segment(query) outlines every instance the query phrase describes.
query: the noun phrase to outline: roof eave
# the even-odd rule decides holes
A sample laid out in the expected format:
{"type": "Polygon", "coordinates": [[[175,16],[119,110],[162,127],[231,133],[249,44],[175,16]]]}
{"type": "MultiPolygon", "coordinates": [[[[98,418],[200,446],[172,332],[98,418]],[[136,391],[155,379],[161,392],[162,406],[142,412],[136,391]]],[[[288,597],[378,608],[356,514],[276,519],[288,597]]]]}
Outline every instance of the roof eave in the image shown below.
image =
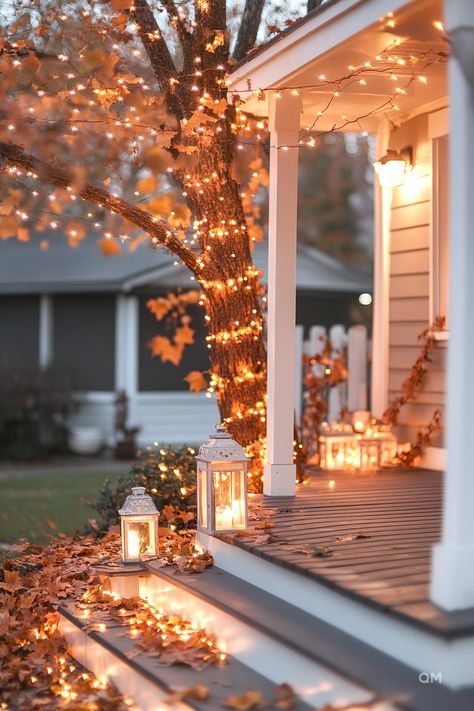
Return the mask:
{"type": "Polygon", "coordinates": [[[300,69],[338,45],[372,25],[382,16],[417,0],[340,0],[323,5],[277,37],[256,50],[234,67],[228,78],[229,93],[242,91],[244,99],[249,89],[255,90],[281,86],[283,82],[288,81],[300,69]]]}

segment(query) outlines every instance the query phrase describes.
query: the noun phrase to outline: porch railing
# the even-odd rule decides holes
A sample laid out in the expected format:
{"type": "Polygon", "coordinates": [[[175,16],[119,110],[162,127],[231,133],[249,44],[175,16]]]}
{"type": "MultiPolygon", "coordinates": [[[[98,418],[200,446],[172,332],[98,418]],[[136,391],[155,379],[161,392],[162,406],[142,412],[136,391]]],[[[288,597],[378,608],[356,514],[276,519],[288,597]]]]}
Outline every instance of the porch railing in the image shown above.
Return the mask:
{"type": "MultiPolygon", "coordinates": [[[[342,409],[355,410],[367,410],[368,400],[368,343],[367,330],[364,325],[355,325],[346,330],[344,326],[337,324],[327,328],[316,324],[309,329],[309,336],[305,341],[304,334],[304,328],[301,324],[296,327],[296,363],[295,386],[295,404],[296,422],[300,426],[303,412],[304,374],[305,367],[304,362],[304,356],[313,356],[323,353],[326,341],[328,337],[334,350],[333,355],[336,356],[345,349],[348,374],[348,381],[330,389],[327,406],[327,418],[330,422],[339,420],[342,409]]],[[[323,366],[316,364],[314,368],[319,371],[323,366]]]]}

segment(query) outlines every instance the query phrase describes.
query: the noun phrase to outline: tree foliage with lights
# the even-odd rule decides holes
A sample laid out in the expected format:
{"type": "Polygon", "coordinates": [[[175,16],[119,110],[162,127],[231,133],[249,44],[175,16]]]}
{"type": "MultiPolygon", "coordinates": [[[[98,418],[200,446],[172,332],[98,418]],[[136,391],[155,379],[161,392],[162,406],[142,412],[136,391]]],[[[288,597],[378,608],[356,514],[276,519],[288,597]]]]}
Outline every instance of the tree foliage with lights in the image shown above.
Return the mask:
{"type": "MultiPolygon", "coordinates": [[[[205,308],[212,370],[210,390],[216,392],[221,415],[236,438],[256,453],[264,440],[266,361],[262,332],[261,289],[251,255],[251,242],[259,236],[252,215],[252,208],[235,176],[234,159],[238,131],[245,128],[236,105],[228,103],[225,76],[229,64],[243,57],[255,43],[263,7],[262,0],[247,0],[231,57],[225,0],[197,0],[193,5],[143,0],[113,0],[102,3],[58,3],[37,1],[35,5],[13,4],[0,44],[1,99],[0,130],[2,237],[28,238],[29,228],[40,231],[58,228],[75,247],[91,228],[100,234],[99,244],[105,254],[118,252],[125,241],[132,250],[142,240],[167,249],[188,268],[201,288],[198,299],[205,308]]],[[[186,343],[192,342],[193,331],[182,317],[172,340],[161,336],[152,344],[156,355],[176,361],[186,343]]],[[[149,306],[160,317],[174,306],[157,300],[149,306]]],[[[251,190],[259,189],[260,164],[257,159],[253,170],[251,190]]],[[[191,385],[197,389],[197,375],[191,385]]]]}

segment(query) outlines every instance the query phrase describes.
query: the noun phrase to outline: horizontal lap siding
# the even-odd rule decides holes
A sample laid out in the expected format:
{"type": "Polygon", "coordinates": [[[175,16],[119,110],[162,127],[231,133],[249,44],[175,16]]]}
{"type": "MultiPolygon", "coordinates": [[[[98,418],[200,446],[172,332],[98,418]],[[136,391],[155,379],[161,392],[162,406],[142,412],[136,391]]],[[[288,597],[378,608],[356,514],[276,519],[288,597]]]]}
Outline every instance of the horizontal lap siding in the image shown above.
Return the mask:
{"type": "MultiPolygon", "coordinates": [[[[411,368],[420,353],[419,335],[429,324],[430,272],[430,206],[431,172],[426,114],[411,120],[393,132],[390,143],[391,147],[400,149],[407,145],[414,145],[415,169],[402,186],[393,190],[391,212],[390,239],[390,285],[389,289],[390,309],[389,359],[389,403],[400,395],[402,382],[409,376],[411,368]]],[[[426,381],[415,402],[403,406],[399,418],[398,435],[401,441],[414,441],[417,431],[431,420],[434,410],[438,408],[444,413],[445,385],[445,362],[446,344],[442,342],[436,344],[426,381]]],[[[443,436],[441,431],[433,444],[442,447],[443,436]]]]}

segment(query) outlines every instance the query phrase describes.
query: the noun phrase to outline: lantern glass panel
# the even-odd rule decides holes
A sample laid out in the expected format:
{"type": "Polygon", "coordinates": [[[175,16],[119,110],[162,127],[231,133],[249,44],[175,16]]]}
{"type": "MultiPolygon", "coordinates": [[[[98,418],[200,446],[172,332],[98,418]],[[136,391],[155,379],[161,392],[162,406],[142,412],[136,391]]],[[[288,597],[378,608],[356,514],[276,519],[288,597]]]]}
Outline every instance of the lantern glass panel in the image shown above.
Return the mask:
{"type": "Polygon", "coordinates": [[[380,455],[381,449],[380,442],[368,441],[360,443],[360,463],[359,467],[361,471],[373,471],[380,468],[380,455]]]}
{"type": "Polygon", "coordinates": [[[216,530],[228,530],[241,527],[245,527],[245,488],[244,479],[245,473],[241,470],[236,470],[232,471],[214,471],[215,520],[215,524],[216,530]]]}
{"type": "Polygon", "coordinates": [[[122,519],[123,525],[122,536],[124,560],[131,561],[135,561],[148,557],[153,557],[157,555],[157,549],[156,544],[157,536],[156,521],[152,519],[148,519],[141,517],[135,517],[129,516],[122,519]]]}
{"type": "Polygon", "coordinates": [[[199,524],[207,529],[208,523],[207,477],[207,473],[205,469],[198,469],[198,507],[199,505],[198,516],[199,524]]]}

